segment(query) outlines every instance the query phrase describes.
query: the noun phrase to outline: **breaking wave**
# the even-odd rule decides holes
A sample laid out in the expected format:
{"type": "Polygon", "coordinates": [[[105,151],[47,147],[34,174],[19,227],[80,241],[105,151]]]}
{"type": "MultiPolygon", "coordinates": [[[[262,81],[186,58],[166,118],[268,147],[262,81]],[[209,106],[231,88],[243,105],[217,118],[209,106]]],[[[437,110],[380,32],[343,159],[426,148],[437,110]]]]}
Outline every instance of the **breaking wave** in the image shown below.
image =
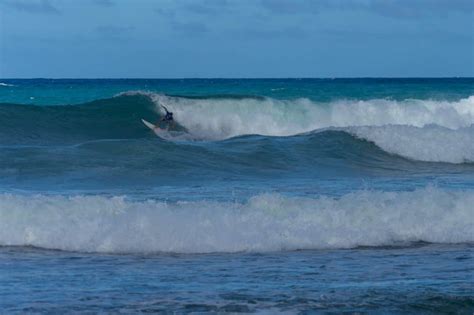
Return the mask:
{"type": "Polygon", "coordinates": [[[7,104],[0,105],[0,145],[71,145],[103,139],[136,139],[153,138],[154,134],[141,123],[140,118],[158,122],[162,114],[161,103],[173,111],[177,121],[176,128],[187,131],[184,137],[173,139],[189,141],[217,141],[249,135],[260,135],[270,137],[302,137],[330,130],[336,130],[348,133],[362,140],[372,142],[388,153],[415,160],[431,162],[470,163],[474,162],[474,96],[456,101],[412,100],[399,101],[379,99],[361,101],[343,100],[326,103],[318,103],[307,99],[285,100],[257,97],[206,97],[190,98],[143,92],[127,92],[110,99],[100,100],[81,105],[67,106],[42,106],[7,104]]]}
{"type": "Polygon", "coordinates": [[[88,252],[133,253],[165,252],[184,253],[235,252],[245,251],[259,252],[306,249],[348,248],[362,246],[386,246],[416,242],[451,243],[469,243],[474,241],[474,191],[451,191],[429,187],[410,192],[391,192],[361,191],[349,194],[337,199],[329,197],[307,198],[291,198],[276,194],[257,195],[244,203],[216,202],[208,201],[167,203],[155,200],[131,201],[124,197],[79,196],[71,197],[38,195],[28,196],[6,194],[0,195],[0,246],[32,246],[49,249],[88,252]]]}
{"type": "Polygon", "coordinates": [[[456,130],[451,129],[434,125],[429,125],[422,128],[413,126],[395,125],[389,125],[380,127],[371,126],[363,127],[349,127],[344,130],[358,137],[372,142],[385,151],[394,154],[415,160],[431,162],[466,163],[474,163],[474,126],[460,128],[456,130]]]}
{"type": "Polygon", "coordinates": [[[380,99],[364,101],[341,100],[329,103],[317,103],[308,99],[285,100],[249,98],[241,100],[233,99],[195,99],[169,96],[151,93],[146,93],[157,105],[159,111],[159,104],[163,104],[174,111],[177,119],[191,133],[204,139],[218,140],[248,134],[255,134],[273,136],[289,136],[329,127],[370,126],[397,125],[406,125],[420,127],[433,124],[452,129],[467,127],[474,123],[474,96],[456,102],[423,100],[417,100],[395,101],[380,99]]]}
{"type": "Polygon", "coordinates": [[[247,99],[243,102],[227,99],[214,99],[200,100],[172,97],[156,94],[148,94],[156,104],[165,104],[173,109],[183,126],[194,135],[206,139],[221,139],[248,134],[254,134],[274,136],[290,136],[316,130],[331,128],[346,127],[341,129],[358,137],[372,142],[387,152],[416,160],[431,162],[468,163],[474,161],[474,96],[455,102],[448,102],[425,100],[407,100],[402,102],[385,100],[355,101],[341,101],[325,104],[317,104],[307,99],[301,99],[293,101],[286,101],[271,99],[247,99]]]}

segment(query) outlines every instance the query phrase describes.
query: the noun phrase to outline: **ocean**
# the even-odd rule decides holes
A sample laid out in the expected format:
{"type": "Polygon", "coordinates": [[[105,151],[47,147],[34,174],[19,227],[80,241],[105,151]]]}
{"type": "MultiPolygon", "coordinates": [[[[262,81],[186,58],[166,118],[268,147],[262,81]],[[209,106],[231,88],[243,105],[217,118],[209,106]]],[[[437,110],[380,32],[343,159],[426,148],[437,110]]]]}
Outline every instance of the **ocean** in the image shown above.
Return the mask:
{"type": "Polygon", "coordinates": [[[474,78],[424,79],[363,79],[0,79],[0,313],[120,312],[301,314],[335,312],[357,313],[470,314],[474,313],[474,78]],[[164,127],[162,104],[174,113],[175,122],[163,138],[158,137],[140,121],[145,119],[164,127]]]}

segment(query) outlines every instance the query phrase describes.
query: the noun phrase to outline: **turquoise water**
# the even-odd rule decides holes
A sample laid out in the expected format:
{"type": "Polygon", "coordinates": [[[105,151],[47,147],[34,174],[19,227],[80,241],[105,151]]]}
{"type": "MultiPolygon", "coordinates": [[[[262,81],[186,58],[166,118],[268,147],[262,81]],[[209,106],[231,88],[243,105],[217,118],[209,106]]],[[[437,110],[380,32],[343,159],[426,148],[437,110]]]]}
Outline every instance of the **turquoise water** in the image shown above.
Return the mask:
{"type": "Polygon", "coordinates": [[[0,291],[4,293],[0,308],[8,312],[121,311],[234,312],[303,313],[311,311],[351,312],[470,313],[474,310],[473,267],[474,205],[474,79],[368,79],[166,80],[0,80],[0,291]],[[159,137],[141,123],[141,118],[157,123],[163,114],[160,104],[172,110],[177,122],[159,137]]]}
{"type": "Polygon", "coordinates": [[[386,98],[400,100],[412,98],[425,99],[454,100],[468,97],[474,94],[473,79],[469,78],[425,79],[418,79],[177,79],[173,80],[165,79],[67,79],[58,80],[50,79],[19,79],[1,80],[4,85],[0,87],[0,103],[11,103],[53,105],[78,104],[111,97],[121,92],[133,90],[196,97],[237,96],[235,97],[258,96],[285,99],[307,98],[317,101],[325,102],[340,99],[371,99],[386,98]]]}

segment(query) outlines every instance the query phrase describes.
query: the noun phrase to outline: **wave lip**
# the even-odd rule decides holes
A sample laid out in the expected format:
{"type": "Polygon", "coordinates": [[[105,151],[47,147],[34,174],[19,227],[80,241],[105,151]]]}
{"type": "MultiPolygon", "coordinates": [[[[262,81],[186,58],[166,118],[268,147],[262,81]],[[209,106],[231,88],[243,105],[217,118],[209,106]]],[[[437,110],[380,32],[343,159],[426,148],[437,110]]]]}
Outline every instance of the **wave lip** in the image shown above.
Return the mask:
{"type": "Polygon", "coordinates": [[[386,152],[415,160],[431,162],[462,163],[472,163],[474,159],[474,96],[454,102],[426,100],[412,100],[398,101],[378,99],[361,101],[343,100],[326,103],[317,103],[307,99],[283,100],[268,98],[191,98],[167,96],[150,92],[129,91],[112,98],[74,106],[43,106],[4,104],[0,106],[0,133],[0,145],[71,145],[88,141],[108,139],[150,139],[156,136],[139,121],[143,118],[153,121],[159,121],[163,104],[176,114],[176,128],[189,131],[171,139],[189,141],[223,140],[246,135],[281,136],[292,136],[335,129],[344,131],[354,136],[374,143],[386,152]]]}
{"type": "Polygon", "coordinates": [[[350,127],[343,129],[357,137],[363,139],[373,142],[382,149],[387,152],[415,160],[430,162],[465,163],[474,163],[474,125],[454,130],[447,128],[434,125],[426,126],[422,128],[411,126],[397,125],[379,126],[350,127]]]}
{"type": "Polygon", "coordinates": [[[167,203],[152,200],[142,201],[129,201],[123,197],[79,196],[71,197],[38,195],[28,196],[6,194],[0,195],[0,244],[6,246],[32,246],[50,249],[89,252],[132,253],[166,252],[185,253],[234,252],[246,251],[259,252],[306,249],[345,248],[361,246],[381,246],[397,244],[401,242],[466,243],[474,242],[474,217],[472,207],[474,203],[474,191],[451,191],[429,187],[411,192],[391,192],[361,191],[352,193],[337,199],[328,197],[308,198],[291,198],[276,194],[257,195],[245,203],[215,202],[211,201],[167,203]]]}
{"type": "Polygon", "coordinates": [[[270,136],[290,136],[325,128],[363,126],[403,125],[419,127],[433,124],[452,129],[468,127],[474,123],[474,96],[454,102],[426,100],[413,100],[397,101],[381,99],[376,99],[364,101],[342,100],[326,103],[318,103],[308,99],[280,100],[270,98],[258,99],[191,99],[152,93],[134,92],[138,94],[142,93],[151,98],[156,105],[157,112],[161,110],[160,104],[163,104],[175,112],[176,120],[192,134],[205,140],[219,140],[243,135],[254,134],[270,136]]]}
{"type": "Polygon", "coordinates": [[[244,99],[240,100],[222,99],[206,99],[202,100],[179,98],[151,93],[146,93],[158,105],[165,104],[175,112],[179,122],[197,139],[221,140],[230,137],[252,134],[275,136],[289,136],[314,131],[320,131],[330,129],[341,129],[357,137],[374,143],[386,152],[407,158],[427,162],[474,163],[474,96],[454,102],[426,100],[413,100],[397,101],[378,99],[363,101],[342,100],[324,104],[316,103],[306,99],[289,100],[263,99],[244,99]]]}

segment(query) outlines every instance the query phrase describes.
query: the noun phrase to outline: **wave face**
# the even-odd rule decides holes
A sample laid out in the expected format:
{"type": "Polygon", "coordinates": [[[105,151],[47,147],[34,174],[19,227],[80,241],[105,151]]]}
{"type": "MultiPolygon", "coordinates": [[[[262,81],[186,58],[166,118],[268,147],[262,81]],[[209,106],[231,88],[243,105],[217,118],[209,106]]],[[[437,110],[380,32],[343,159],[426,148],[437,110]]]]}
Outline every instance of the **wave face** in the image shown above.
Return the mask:
{"type": "Polygon", "coordinates": [[[157,104],[164,104],[174,111],[179,122],[194,135],[206,139],[218,140],[242,135],[251,134],[274,136],[288,136],[330,127],[405,125],[421,127],[431,124],[453,129],[474,125],[474,96],[456,102],[421,100],[394,101],[379,99],[364,101],[343,100],[327,103],[318,103],[305,99],[288,100],[264,99],[193,99],[174,97],[157,94],[147,94],[157,104]]]}
{"type": "MultiPolygon", "coordinates": [[[[141,122],[141,117],[156,122],[162,116],[160,103],[174,112],[177,122],[175,129],[188,131],[170,140],[193,141],[219,141],[249,135],[259,135],[269,137],[293,137],[295,143],[283,142],[281,150],[275,147],[268,154],[281,154],[279,151],[294,150],[302,140],[309,146],[315,146],[314,139],[309,133],[321,133],[325,136],[334,137],[328,130],[343,132],[355,137],[347,138],[336,151],[354,147],[346,142],[370,141],[386,152],[414,160],[430,162],[469,163],[474,162],[474,96],[456,101],[409,100],[395,101],[378,99],[361,101],[341,100],[325,103],[318,103],[307,99],[285,100],[256,97],[175,97],[152,93],[138,92],[127,92],[110,99],[101,100],[81,105],[65,106],[41,106],[6,104],[0,105],[0,146],[16,146],[75,145],[91,141],[121,139],[157,139],[141,122]]],[[[309,147],[301,152],[315,151],[309,147]]],[[[345,155],[355,155],[356,152],[349,152],[345,155]]]]}
{"type": "Polygon", "coordinates": [[[450,191],[429,187],[410,192],[390,192],[361,191],[349,194],[337,199],[327,197],[313,198],[290,198],[275,194],[257,195],[245,203],[216,202],[208,201],[167,203],[151,200],[141,201],[130,201],[122,197],[79,196],[69,197],[36,195],[26,196],[6,194],[0,195],[0,244],[10,246],[32,246],[44,248],[86,252],[131,253],[167,252],[182,253],[237,252],[245,251],[258,252],[305,249],[348,248],[360,246],[386,246],[416,242],[451,243],[474,243],[474,217],[472,211],[474,191],[450,191]]]}
{"type": "Polygon", "coordinates": [[[140,123],[140,118],[157,116],[153,103],[145,96],[136,96],[134,97],[120,97],[111,99],[99,100],[81,105],[59,106],[44,106],[9,104],[0,104],[0,145],[40,145],[63,144],[73,144],[88,140],[111,139],[133,139],[150,137],[150,132],[140,123]]]}

